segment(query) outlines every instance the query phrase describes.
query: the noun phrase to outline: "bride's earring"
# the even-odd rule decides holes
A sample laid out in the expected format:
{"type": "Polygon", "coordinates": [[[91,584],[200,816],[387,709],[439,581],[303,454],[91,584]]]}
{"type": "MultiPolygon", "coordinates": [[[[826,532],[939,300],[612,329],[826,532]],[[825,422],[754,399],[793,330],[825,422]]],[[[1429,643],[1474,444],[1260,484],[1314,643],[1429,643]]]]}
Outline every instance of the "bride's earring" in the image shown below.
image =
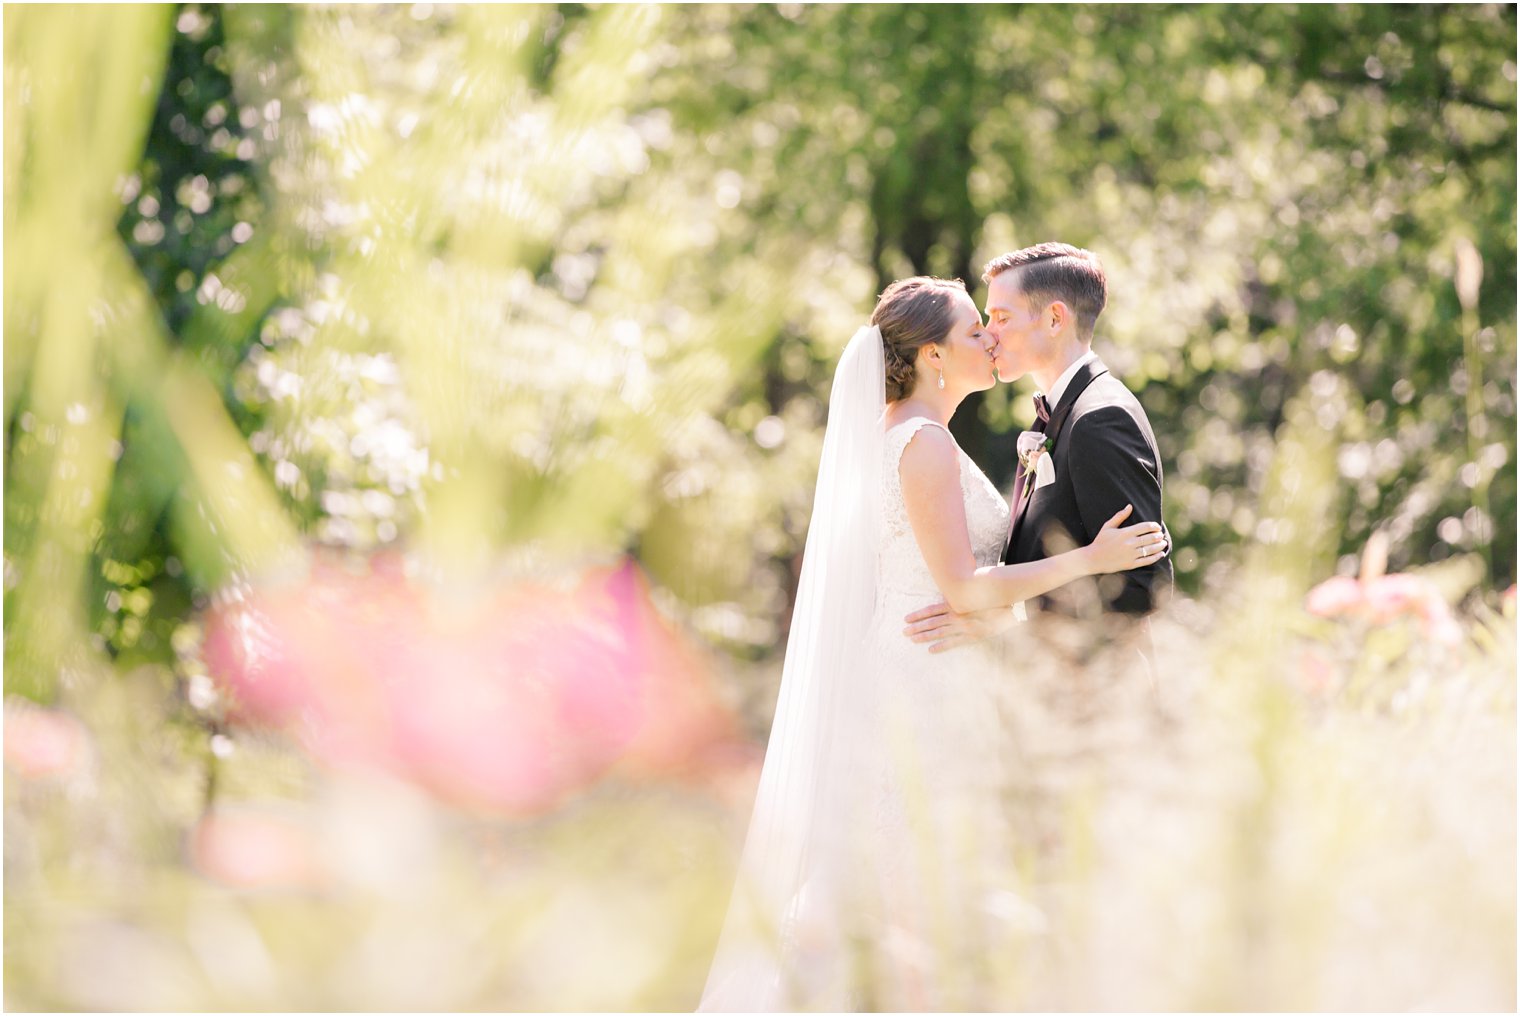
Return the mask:
{"type": "Polygon", "coordinates": [[[942,390],[945,388],[945,382],[943,373],[942,368],[939,372],[938,381],[938,388],[942,390]]]}

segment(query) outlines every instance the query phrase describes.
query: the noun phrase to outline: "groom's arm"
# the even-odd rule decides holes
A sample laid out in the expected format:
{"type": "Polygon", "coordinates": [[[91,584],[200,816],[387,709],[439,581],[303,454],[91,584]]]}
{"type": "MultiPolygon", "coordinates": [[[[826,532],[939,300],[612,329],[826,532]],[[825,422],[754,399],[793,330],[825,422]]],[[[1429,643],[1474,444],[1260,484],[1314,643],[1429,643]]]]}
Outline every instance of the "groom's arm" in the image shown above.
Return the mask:
{"type": "Polygon", "coordinates": [[[954,612],[947,603],[940,602],[914,612],[904,618],[905,627],[903,633],[914,643],[929,643],[929,653],[939,653],[964,645],[997,637],[1012,627],[1022,616],[1022,608],[998,607],[962,614],[954,612]]]}
{"type": "MultiPolygon", "coordinates": [[[[1160,463],[1135,418],[1121,405],[1111,405],[1095,409],[1074,420],[1070,432],[1068,461],[1083,527],[1088,534],[1095,534],[1109,518],[1128,504],[1134,508],[1125,525],[1149,521],[1162,522],[1160,463]]],[[[1099,585],[1107,609],[1125,613],[1147,613],[1155,608],[1172,587],[1172,566],[1168,555],[1152,565],[1100,578],[1099,585]]]]}

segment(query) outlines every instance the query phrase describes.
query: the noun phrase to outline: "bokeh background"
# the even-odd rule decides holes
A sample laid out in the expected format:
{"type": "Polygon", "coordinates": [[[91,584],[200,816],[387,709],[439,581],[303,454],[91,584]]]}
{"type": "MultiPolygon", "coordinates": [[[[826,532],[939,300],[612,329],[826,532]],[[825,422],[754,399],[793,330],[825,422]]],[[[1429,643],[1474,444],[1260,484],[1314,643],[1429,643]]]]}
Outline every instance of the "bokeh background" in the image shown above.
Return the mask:
{"type": "MultiPolygon", "coordinates": [[[[977,280],[984,259],[1054,237],[1098,251],[1111,286],[1096,348],[1144,402],[1161,444],[1180,598],[1160,628],[1178,691],[1168,708],[1169,776],[1047,799],[1081,847],[1052,862],[1076,906],[1012,909],[1030,955],[997,1001],[1062,1008],[1511,1008],[1515,1007],[1516,31],[1514,6],[411,6],[6,7],[4,18],[5,1006],[28,1009],[684,1009],[694,1005],[721,917],[779,676],[834,360],[887,281],[919,272],[977,280]]],[[[958,439],[1001,487],[1011,479],[1014,437],[1032,418],[1026,381],[969,400],[954,421],[958,439]]],[[[1027,900],[1054,875],[1018,868],[1027,900]]]]}

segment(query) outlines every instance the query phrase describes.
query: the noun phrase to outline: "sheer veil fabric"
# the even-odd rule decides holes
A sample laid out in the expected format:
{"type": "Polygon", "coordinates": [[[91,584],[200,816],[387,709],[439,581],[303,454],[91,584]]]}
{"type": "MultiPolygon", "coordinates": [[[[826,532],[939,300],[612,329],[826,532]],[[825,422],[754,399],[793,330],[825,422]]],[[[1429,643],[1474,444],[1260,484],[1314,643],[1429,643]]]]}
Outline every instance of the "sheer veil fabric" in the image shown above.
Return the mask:
{"type": "Polygon", "coordinates": [[[698,1011],[769,1011],[799,1008],[812,989],[796,980],[808,973],[810,956],[825,964],[839,952],[837,918],[844,832],[835,820],[852,738],[851,718],[862,691],[859,655],[877,600],[877,553],[880,545],[885,396],[884,357],[880,329],[871,325],[857,330],[843,353],[834,378],[813,507],[776,710],[734,891],[698,1011]]]}

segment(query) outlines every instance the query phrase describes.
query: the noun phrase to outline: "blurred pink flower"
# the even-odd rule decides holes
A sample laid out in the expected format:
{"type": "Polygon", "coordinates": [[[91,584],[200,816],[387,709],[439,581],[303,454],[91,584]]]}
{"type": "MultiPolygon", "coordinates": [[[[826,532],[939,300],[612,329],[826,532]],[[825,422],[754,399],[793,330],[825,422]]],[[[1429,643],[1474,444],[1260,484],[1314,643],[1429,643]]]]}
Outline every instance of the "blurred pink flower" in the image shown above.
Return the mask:
{"type": "Polygon", "coordinates": [[[235,888],[314,888],[323,882],[316,837],[309,826],[292,818],[252,807],[215,810],[203,818],[190,834],[189,851],[191,862],[201,874],[235,888]]]}
{"type": "Polygon", "coordinates": [[[1422,617],[1422,628],[1428,638],[1448,646],[1456,646],[1462,642],[1464,635],[1462,627],[1448,610],[1435,616],[1422,617]]]}
{"type": "Polygon", "coordinates": [[[1324,617],[1354,616],[1364,618],[1375,624],[1387,624],[1405,616],[1417,619],[1425,637],[1453,646],[1462,640],[1462,629],[1441,591],[1422,576],[1406,573],[1386,574],[1374,571],[1360,580],[1342,576],[1331,577],[1308,592],[1305,606],[1310,613],[1324,617]]]}
{"type": "Polygon", "coordinates": [[[641,720],[620,766],[631,775],[662,775],[724,778],[715,772],[731,764],[744,766],[743,759],[731,757],[731,749],[742,741],[735,717],[713,692],[713,664],[706,654],[676,631],[660,614],[651,601],[648,582],[631,561],[607,575],[605,588],[616,605],[622,629],[630,635],[638,651],[645,682],[641,705],[641,720]]]}
{"type": "Polygon", "coordinates": [[[20,699],[10,698],[4,702],[4,764],[19,776],[29,779],[67,775],[79,771],[84,765],[90,753],[90,738],[82,723],[70,714],[56,710],[45,709],[20,699]]]}
{"type": "Polygon", "coordinates": [[[1364,584],[1368,617],[1376,623],[1387,623],[1402,615],[1422,615],[1428,610],[1430,601],[1434,598],[1440,602],[1440,594],[1429,582],[1418,576],[1406,573],[1394,573],[1380,576],[1364,584]]]}
{"type": "Polygon", "coordinates": [[[1357,610],[1364,604],[1365,600],[1361,583],[1355,579],[1343,576],[1335,576],[1321,583],[1308,593],[1306,605],[1309,612],[1321,617],[1335,617],[1357,610]]]}
{"type": "Polygon", "coordinates": [[[1401,616],[1410,616],[1418,619],[1423,634],[1429,639],[1447,645],[1457,645],[1462,641],[1463,631],[1441,591],[1426,579],[1415,575],[1397,573],[1383,576],[1368,585],[1368,613],[1376,623],[1385,623],[1401,616]]]}
{"type": "Polygon", "coordinates": [[[406,579],[395,558],[381,557],[360,575],[320,558],[301,587],[260,589],[208,613],[203,650],[209,670],[231,691],[236,719],[291,729],[315,756],[334,765],[373,765],[416,781],[455,803],[513,814],[536,814],[591,783],[617,764],[632,776],[674,775],[685,760],[712,743],[736,736],[736,726],[714,693],[708,660],[660,619],[634,563],[588,572],[572,587],[522,582],[458,601],[406,579]]]}

